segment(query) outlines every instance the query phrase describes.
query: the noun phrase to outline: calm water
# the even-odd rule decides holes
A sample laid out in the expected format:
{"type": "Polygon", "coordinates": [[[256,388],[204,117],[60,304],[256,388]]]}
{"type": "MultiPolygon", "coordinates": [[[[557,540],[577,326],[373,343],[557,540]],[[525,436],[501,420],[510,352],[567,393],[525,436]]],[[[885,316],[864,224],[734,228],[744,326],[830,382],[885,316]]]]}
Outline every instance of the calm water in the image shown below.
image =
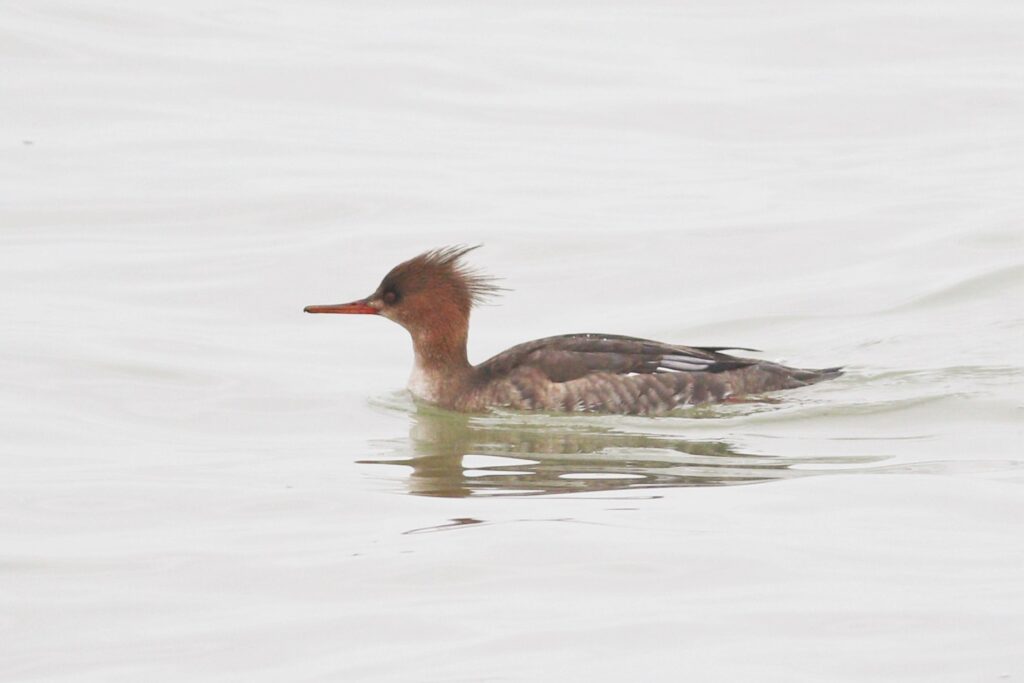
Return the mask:
{"type": "Polygon", "coordinates": [[[1024,13],[1017,2],[707,4],[686,8],[657,3],[243,3],[11,2],[0,8],[1,311],[0,678],[13,681],[403,681],[654,680],[749,681],[993,681],[1024,678],[1024,194],[1024,13]],[[765,402],[696,410],[661,419],[496,414],[467,417],[414,406],[403,392],[412,354],[406,333],[383,319],[303,316],[302,306],[365,296],[392,264],[432,246],[483,242],[473,262],[507,279],[504,301],[475,313],[470,353],[476,361],[534,336],[596,330],[695,344],[757,346],[767,358],[809,367],[846,364],[846,376],[765,402]]]}

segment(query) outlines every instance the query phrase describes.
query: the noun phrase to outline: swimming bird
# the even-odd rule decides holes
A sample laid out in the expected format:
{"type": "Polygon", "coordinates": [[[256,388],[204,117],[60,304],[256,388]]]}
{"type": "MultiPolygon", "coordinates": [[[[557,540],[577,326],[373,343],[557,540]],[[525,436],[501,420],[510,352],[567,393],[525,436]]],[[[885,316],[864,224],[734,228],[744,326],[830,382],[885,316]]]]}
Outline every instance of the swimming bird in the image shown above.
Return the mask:
{"type": "Polygon", "coordinates": [[[349,303],[305,306],[306,313],[362,314],[383,316],[403,326],[412,336],[415,358],[408,388],[416,399],[458,412],[483,412],[492,408],[539,411],[661,415],[680,407],[734,400],[771,391],[800,387],[840,376],[841,368],[801,369],[770,362],[730,355],[724,351],[756,351],[742,347],[691,347],[620,335],[587,333],[554,336],[519,344],[477,365],[470,364],[466,351],[471,308],[502,291],[492,278],[466,265],[462,258],[476,247],[454,246],[427,251],[394,267],[370,296],[349,303]]]}

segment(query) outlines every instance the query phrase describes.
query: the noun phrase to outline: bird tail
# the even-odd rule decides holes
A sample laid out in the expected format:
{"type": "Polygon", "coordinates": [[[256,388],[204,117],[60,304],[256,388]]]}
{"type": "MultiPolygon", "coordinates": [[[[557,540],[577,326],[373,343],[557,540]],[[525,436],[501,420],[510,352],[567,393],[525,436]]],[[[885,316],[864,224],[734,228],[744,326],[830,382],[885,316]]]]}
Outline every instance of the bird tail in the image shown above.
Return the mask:
{"type": "Polygon", "coordinates": [[[799,381],[806,384],[811,384],[837,378],[843,374],[843,366],[820,369],[796,369],[792,376],[799,381]]]}

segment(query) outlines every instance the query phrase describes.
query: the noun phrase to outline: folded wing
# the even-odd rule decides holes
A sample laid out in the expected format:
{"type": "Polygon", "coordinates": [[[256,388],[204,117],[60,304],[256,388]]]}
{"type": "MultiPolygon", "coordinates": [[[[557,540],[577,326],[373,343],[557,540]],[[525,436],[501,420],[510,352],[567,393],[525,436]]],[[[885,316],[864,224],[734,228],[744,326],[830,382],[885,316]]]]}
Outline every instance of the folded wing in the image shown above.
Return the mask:
{"type": "Polygon", "coordinates": [[[621,375],[635,375],[665,373],[716,373],[750,366],[758,361],[734,357],[721,352],[731,347],[692,347],[668,344],[627,336],[596,334],[572,334],[544,338],[516,346],[490,359],[478,367],[490,379],[496,379],[527,367],[539,370],[552,382],[568,382],[598,373],[607,373],[621,375]]]}

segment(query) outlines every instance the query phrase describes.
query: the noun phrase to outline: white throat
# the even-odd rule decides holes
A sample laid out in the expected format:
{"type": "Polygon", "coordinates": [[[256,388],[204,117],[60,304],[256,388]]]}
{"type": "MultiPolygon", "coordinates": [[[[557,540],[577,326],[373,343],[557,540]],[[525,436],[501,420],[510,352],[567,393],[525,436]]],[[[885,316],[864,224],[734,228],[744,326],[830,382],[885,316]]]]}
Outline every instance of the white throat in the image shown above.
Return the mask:
{"type": "Polygon", "coordinates": [[[428,374],[417,359],[412,370],[407,386],[408,390],[418,399],[429,402],[437,402],[438,397],[435,385],[428,374]]]}

